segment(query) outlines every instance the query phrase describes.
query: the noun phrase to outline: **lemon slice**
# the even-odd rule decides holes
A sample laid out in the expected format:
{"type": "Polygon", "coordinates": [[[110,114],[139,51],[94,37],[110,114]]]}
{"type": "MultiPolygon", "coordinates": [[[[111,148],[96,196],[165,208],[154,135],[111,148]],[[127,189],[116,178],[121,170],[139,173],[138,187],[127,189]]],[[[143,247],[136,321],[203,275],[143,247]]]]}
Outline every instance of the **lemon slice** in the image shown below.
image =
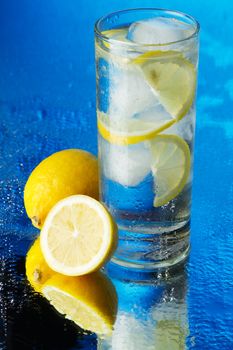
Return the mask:
{"type": "Polygon", "coordinates": [[[56,309],[59,312],[82,328],[98,334],[107,334],[111,333],[113,325],[115,321],[117,310],[117,295],[114,286],[108,278],[100,272],[96,272],[85,276],[77,277],[68,277],[56,274],[43,285],[42,289],[42,293],[56,309]]]}
{"type": "Polygon", "coordinates": [[[147,140],[154,139],[155,135],[161,132],[169,127],[174,124],[176,120],[170,118],[164,119],[163,115],[158,114],[156,122],[146,122],[139,120],[133,119],[125,121],[121,123],[120,122],[116,123],[109,118],[105,113],[98,112],[98,129],[100,134],[104,139],[113,144],[120,145],[126,145],[135,144],[147,140]]]}
{"type": "MultiPolygon", "coordinates": [[[[107,31],[102,31],[101,34],[108,38],[121,41],[125,41],[130,42],[127,38],[127,32],[128,32],[127,28],[115,28],[117,29],[105,30],[107,31]]],[[[106,44],[108,43],[105,43],[106,47],[107,46],[106,44]]]]}
{"type": "MultiPolygon", "coordinates": [[[[127,32],[128,32],[127,28],[116,28],[118,29],[114,29],[103,31],[100,33],[103,35],[108,39],[111,39],[122,42],[130,42],[127,38],[127,32]]],[[[111,43],[107,41],[103,40],[102,44],[107,48],[110,49],[110,48],[113,49],[115,48],[111,47],[111,43]]]]}
{"type": "Polygon", "coordinates": [[[116,227],[111,216],[102,204],[96,200],[90,197],[82,195],[75,195],[66,198],[58,202],[51,210],[46,218],[45,222],[41,231],[40,239],[41,249],[47,263],[51,269],[64,275],[75,276],[86,274],[98,269],[110,258],[116,247],[117,241],[117,232],[116,227]]]}
{"type": "Polygon", "coordinates": [[[175,135],[157,135],[150,143],[152,158],[152,170],[155,180],[155,189],[156,195],[154,201],[154,207],[158,207],[167,203],[178,195],[184,187],[189,177],[191,160],[190,159],[190,152],[188,144],[181,138],[175,135]]]}
{"type": "Polygon", "coordinates": [[[188,60],[183,57],[181,53],[174,51],[151,51],[143,54],[134,59],[133,63],[138,65],[141,69],[150,86],[154,89],[155,93],[163,106],[172,116],[178,120],[184,117],[191,107],[195,96],[196,80],[196,74],[194,65],[188,60]]]}

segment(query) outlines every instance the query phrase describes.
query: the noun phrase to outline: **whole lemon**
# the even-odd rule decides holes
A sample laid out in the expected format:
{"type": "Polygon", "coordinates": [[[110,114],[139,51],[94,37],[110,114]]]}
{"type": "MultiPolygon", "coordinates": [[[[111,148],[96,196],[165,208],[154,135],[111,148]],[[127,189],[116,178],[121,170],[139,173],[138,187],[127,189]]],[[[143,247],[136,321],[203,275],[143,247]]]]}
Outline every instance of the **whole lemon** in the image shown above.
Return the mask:
{"type": "Polygon", "coordinates": [[[79,149],[67,149],[53,154],[41,162],[32,172],[27,181],[24,191],[24,202],[26,211],[28,216],[31,220],[33,225],[38,228],[41,228],[48,213],[53,206],[60,200],[71,195],[82,194],[98,199],[99,194],[98,187],[98,163],[96,157],[86,151],[79,149]]]}
{"type": "Polygon", "coordinates": [[[40,292],[42,287],[47,280],[52,277],[55,273],[54,271],[50,269],[45,260],[42,253],[40,246],[40,238],[38,237],[32,245],[29,250],[26,257],[26,265],[25,263],[26,271],[26,275],[28,280],[34,289],[35,291],[40,292]]]}

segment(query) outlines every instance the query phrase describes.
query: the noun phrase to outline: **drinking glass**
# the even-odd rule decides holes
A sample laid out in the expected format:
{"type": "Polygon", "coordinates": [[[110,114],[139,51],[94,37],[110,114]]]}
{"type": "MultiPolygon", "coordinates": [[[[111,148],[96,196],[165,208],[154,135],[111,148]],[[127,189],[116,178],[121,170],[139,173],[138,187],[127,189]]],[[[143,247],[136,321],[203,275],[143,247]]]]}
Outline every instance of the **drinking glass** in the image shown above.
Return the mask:
{"type": "Polygon", "coordinates": [[[198,42],[199,24],[193,17],[176,11],[151,9],[133,9],[121,11],[105,16],[98,20],[95,27],[97,102],[98,146],[100,170],[100,192],[101,200],[111,213],[116,221],[119,231],[119,244],[112,261],[124,266],[146,270],[153,270],[172,266],[182,261],[188,256],[190,248],[190,215],[195,117],[195,104],[198,56],[198,42]]]}

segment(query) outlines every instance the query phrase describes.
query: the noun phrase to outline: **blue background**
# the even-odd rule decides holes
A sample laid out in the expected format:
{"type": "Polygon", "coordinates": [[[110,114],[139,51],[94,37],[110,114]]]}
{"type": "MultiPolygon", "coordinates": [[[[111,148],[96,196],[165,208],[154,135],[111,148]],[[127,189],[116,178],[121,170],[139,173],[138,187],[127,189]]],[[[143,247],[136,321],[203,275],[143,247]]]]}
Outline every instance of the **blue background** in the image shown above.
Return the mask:
{"type": "MultiPolygon", "coordinates": [[[[27,248],[36,232],[31,226],[23,208],[23,187],[28,176],[34,167],[44,158],[55,151],[66,148],[84,148],[96,154],[95,76],[93,30],[94,23],[101,15],[120,9],[132,7],[162,7],[180,10],[191,14],[198,19],[201,25],[201,39],[195,155],[192,219],[192,251],[187,268],[188,282],[187,300],[188,306],[190,337],[187,344],[190,348],[199,350],[214,349],[229,350],[233,348],[233,220],[232,216],[233,206],[233,123],[232,119],[233,103],[233,51],[232,38],[233,34],[232,19],[233,4],[227,0],[217,1],[177,1],[122,0],[108,1],[100,0],[96,2],[89,0],[39,0],[1,0],[0,5],[0,204],[1,257],[0,278],[1,312],[0,335],[3,346],[8,344],[7,349],[19,349],[22,342],[24,349],[31,349],[37,342],[36,335],[33,343],[29,341],[29,323],[24,325],[28,333],[17,327],[23,319],[27,320],[27,309],[20,293],[26,293],[22,286],[23,270],[23,258],[27,248]],[[17,336],[14,332],[16,326],[17,336]]],[[[75,348],[65,344],[73,333],[73,328],[68,324],[69,332],[67,338],[59,339],[61,345],[64,340],[64,349],[95,348],[95,337],[91,335],[82,338],[82,346],[77,337],[75,348]]],[[[37,349],[56,349],[43,336],[46,325],[42,329],[42,346],[37,349]]],[[[62,321],[56,322],[60,323],[53,329],[56,335],[62,321]]],[[[41,324],[43,307],[41,300],[40,308],[41,324]]],[[[33,306],[37,303],[31,295],[33,306]]],[[[30,316],[33,311],[28,307],[30,316]]],[[[49,324],[49,316],[45,323],[49,324]]]]}

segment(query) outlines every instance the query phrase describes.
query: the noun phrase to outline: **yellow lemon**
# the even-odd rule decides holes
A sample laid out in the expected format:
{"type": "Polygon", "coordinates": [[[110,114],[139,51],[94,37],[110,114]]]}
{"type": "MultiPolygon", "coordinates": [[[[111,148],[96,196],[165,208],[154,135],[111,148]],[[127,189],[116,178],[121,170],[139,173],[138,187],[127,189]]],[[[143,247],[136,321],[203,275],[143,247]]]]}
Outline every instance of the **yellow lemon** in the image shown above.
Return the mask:
{"type": "Polygon", "coordinates": [[[117,310],[117,296],[115,288],[109,279],[102,272],[96,272],[91,274],[79,277],[67,277],[57,274],[55,275],[45,283],[42,289],[42,293],[56,309],[59,313],[64,314],[66,318],[71,320],[84,329],[100,334],[111,333],[112,328],[115,321],[117,310]]]}
{"type": "Polygon", "coordinates": [[[54,271],[50,269],[45,260],[40,247],[40,238],[38,237],[33,244],[29,250],[26,257],[26,275],[28,280],[32,286],[37,292],[41,292],[41,288],[46,281],[55,273],[54,271]]]}
{"type": "Polygon", "coordinates": [[[117,246],[117,228],[110,214],[102,204],[93,198],[83,195],[75,195],[66,198],[58,202],[51,210],[47,216],[41,231],[40,240],[41,248],[46,261],[50,267],[55,271],[68,276],[77,276],[89,273],[99,269],[110,258],[117,246]]]}
{"type": "Polygon", "coordinates": [[[78,149],[68,149],[53,154],[41,162],[32,172],[26,184],[24,192],[24,202],[26,211],[34,226],[38,228],[41,228],[48,213],[53,206],[60,200],[68,196],[76,194],[84,194],[92,197],[98,199],[98,163],[96,157],[86,151],[78,149]]]}

